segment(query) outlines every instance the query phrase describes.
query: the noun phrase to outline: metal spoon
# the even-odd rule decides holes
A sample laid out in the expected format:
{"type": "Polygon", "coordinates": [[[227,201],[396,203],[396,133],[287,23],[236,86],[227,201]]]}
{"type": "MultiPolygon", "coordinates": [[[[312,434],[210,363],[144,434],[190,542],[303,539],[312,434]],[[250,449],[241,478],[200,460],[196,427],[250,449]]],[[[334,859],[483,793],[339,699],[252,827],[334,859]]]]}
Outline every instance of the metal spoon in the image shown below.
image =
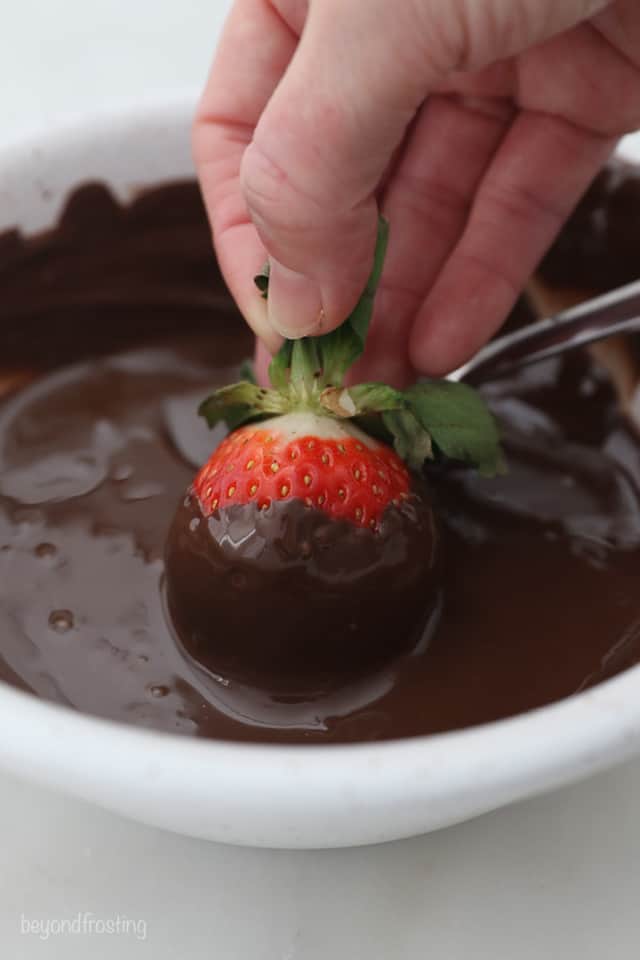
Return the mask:
{"type": "Polygon", "coordinates": [[[494,340],[478,352],[472,359],[449,374],[448,379],[453,381],[466,380],[477,383],[509,374],[518,368],[575,349],[616,334],[640,331],[640,280],[587,301],[551,317],[494,340]]]}

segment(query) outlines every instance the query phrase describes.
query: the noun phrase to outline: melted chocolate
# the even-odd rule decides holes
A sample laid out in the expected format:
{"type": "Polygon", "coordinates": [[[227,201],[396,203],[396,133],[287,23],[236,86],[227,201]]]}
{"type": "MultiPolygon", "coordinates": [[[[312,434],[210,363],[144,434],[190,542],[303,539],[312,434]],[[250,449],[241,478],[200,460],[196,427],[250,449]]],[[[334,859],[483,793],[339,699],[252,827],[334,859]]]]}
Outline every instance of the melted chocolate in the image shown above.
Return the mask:
{"type": "Polygon", "coordinates": [[[331,689],[361,676],[416,646],[439,602],[435,518],[425,493],[414,493],[409,499],[387,509],[376,532],[342,520],[330,520],[326,514],[299,501],[272,504],[262,511],[253,504],[234,506],[203,518],[196,496],[188,495],[176,514],[167,544],[166,572],[169,608],[182,642],[194,659],[215,674],[296,695],[305,690],[331,689]]]}
{"type": "Polygon", "coordinates": [[[540,266],[540,277],[551,287],[608,290],[632,281],[640,277],[640,169],[635,165],[615,158],[596,177],[540,266]]]}
{"type": "MultiPolygon", "coordinates": [[[[143,194],[128,206],[120,206],[102,184],[87,184],[72,195],[54,232],[25,240],[16,230],[0,234],[0,328],[2,332],[0,368],[9,367],[32,371],[61,366],[84,356],[114,351],[174,333],[184,324],[191,332],[210,332],[213,326],[224,356],[225,345],[220,343],[231,323],[235,342],[242,334],[236,323],[237,316],[211,253],[210,230],[203,212],[198,185],[185,181],[143,194]]],[[[247,356],[253,347],[247,330],[242,343],[247,356]]]]}
{"type": "MultiPolygon", "coordinates": [[[[343,742],[425,734],[492,720],[550,702],[626,668],[640,658],[640,446],[617,416],[611,389],[582,357],[539,365],[514,382],[493,385],[487,393],[504,424],[511,473],[498,481],[485,481],[466,472],[432,471],[430,478],[442,520],[442,604],[430,618],[422,640],[377,668],[374,662],[360,676],[325,677],[298,695],[284,695],[270,665],[230,677],[198,663],[178,645],[165,603],[164,552],[171,521],[197,466],[220,437],[208,435],[193,411],[206,391],[237,376],[237,364],[249,349],[248,334],[229,306],[211,262],[206,222],[193,185],[155,191],[123,210],[99,187],[76,193],[58,233],[27,242],[14,233],[0,240],[0,312],[5,399],[0,409],[0,675],[7,682],[77,709],[131,723],[205,737],[292,742],[343,742]]],[[[265,650],[278,648],[278,620],[264,615],[265,650]]],[[[228,612],[219,630],[233,654],[234,625],[228,612]]],[[[302,592],[295,612],[309,628],[314,616],[305,616],[302,592]]]]}

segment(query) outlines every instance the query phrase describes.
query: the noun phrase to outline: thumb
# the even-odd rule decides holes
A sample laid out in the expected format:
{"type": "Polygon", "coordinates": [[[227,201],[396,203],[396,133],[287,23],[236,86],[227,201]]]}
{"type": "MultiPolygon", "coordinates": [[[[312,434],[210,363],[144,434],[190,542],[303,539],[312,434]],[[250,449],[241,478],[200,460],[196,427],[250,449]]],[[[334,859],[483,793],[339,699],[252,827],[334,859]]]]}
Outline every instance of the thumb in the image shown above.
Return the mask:
{"type": "Polygon", "coordinates": [[[324,332],[337,326],[351,311],[364,287],[371,266],[376,234],[377,210],[375,192],[395,150],[422,99],[430,77],[421,52],[407,41],[411,30],[387,0],[345,3],[341,0],[322,0],[311,4],[302,37],[290,65],[262,115],[242,160],[241,181],[248,209],[271,259],[268,309],[270,321],[279,333],[292,337],[324,332]]]}
{"type": "Polygon", "coordinates": [[[248,209],[271,260],[269,320],[278,333],[291,337],[322,333],[339,326],[354,306],[366,282],[374,251],[377,215],[376,192],[392,158],[416,112],[429,91],[454,69],[476,69],[559,33],[607,5],[607,0],[484,0],[404,0],[400,3],[376,0],[311,0],[304,29],[297,50],[261,117],[242,162],[241,181],[248,209]]]}

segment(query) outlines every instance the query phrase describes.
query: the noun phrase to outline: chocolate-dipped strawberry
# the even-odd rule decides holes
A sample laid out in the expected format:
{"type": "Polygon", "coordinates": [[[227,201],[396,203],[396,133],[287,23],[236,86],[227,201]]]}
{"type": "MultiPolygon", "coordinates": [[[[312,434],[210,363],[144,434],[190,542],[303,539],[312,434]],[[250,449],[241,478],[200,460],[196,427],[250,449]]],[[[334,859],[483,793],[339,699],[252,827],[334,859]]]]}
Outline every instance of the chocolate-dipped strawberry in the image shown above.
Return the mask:
{"type": "MultiPolygon", "coordinates": [[[[353,677],[374,669],[417,643],[439,603],[437,526],[422,470],[423,461],[442,456],[472,463],[489,476],[500,469],[501,461],[496,426],[478,395],[466,385],[438,382],[422,383],[402,392],[378,383],[344,387],[344,375],[363,349],[386,245],[387,225],[381,221],[373,273],[355,312],[331,335],[286,342],[270,367],[271,390],[246,381],[218,390],[200,409],[212,427],[223,419],[233,429],[202,468],[178,510],[169,537],[166,560],[168,605],[184,650],[216,675],[259,685],[265,676],[288,693],[353,677]],[[361,427],[375,428],[376,437],[361,427]]],[[[268,279],[257,278],[265,293],[268,279]]]]}

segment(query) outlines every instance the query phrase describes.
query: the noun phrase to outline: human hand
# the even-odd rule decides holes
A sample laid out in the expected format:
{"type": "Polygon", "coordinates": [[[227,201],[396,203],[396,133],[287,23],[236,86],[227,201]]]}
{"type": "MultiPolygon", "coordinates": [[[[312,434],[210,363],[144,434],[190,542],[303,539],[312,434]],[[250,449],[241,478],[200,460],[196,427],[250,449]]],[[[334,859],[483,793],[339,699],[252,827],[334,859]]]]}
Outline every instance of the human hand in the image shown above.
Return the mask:
{"type": "Polygon", "coordinates": [[[359,374],[399,385],[417,372],[441,375],[465,360],[499,327],[535,266],[620,135],[640,125],[640,4],[631,0],[403,0],[235,0],[198,113],[194,133],[195,156],[221,267],[231,290],[250,325],[271,350],[277,349],[280,334],[294,337],[333,330],[348,315],[364,287],[373,252],[378,207],[391,222],[390,246],[366,353],[359,374]],[[269,255],[272,264],[268,305],[257,296],[251,280],[269,255]]]}

